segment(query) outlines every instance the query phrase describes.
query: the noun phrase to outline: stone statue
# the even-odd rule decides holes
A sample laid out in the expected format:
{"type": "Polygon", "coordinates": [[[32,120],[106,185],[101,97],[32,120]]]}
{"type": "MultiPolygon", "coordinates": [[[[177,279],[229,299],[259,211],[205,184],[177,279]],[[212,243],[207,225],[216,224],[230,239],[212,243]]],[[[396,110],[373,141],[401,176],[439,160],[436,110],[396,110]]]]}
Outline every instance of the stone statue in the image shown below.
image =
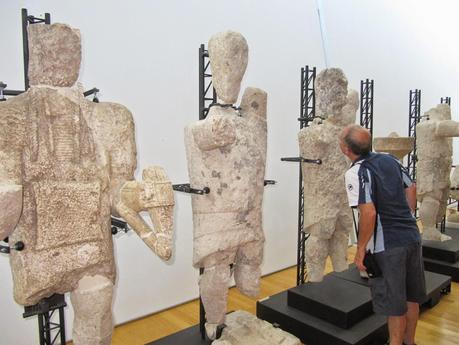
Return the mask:
{"type": "Polygon", "coordinates": [[[375,137],[373,140],[373,147],[376,152],[382,152],[391,154],[396,157],[400,161],[402,161],[404,157],[414,149],[414,137],[400,137],[396,132],[392,132],[386,137],[375,137]]]}
{"type": "Polygon", "coordinates": [[[436,224],[442,221],[442,219],[446,212],[447,202],[448,196],[450,192],[450,174],[452,162],[452,137],[459,137],[459,122],[451,121],[451,113],[449,105],[445,104],[440,104],[425,113],[423,120],[416,127],[417,159],[416,172],[417,198],[420,203],[419,214],[422,225],[423,231],[422,235],[424,240],[447,240],[451,237],[441,233],[436,228],[436,224]]]}
{"type": "Polygon", "coordinates": [[[300,131],[298,137],[301,156],[305,158],[318,159],[323,160],[321,165],[302,163],[302,169],[304,188],[304,231],[309,234],[306,244],[305,251],[308,280],[312,282],[318,282],[322,281],[327,257],[330,256],[335,271],[339,272],[348,268],[347,257],[347,249],[349,241],[349,234],[353,226],[352,214],[347,202],[346,191],[343,187],[344,175],[350,163],[340,151],[339,142],[340,131],[347,125],[355,122],[355,116],[359,101],[357,92],[352,90],[348,93],[346,77],[340,69],[330,68],[322,71],[317,77],[315,83],[316,111],[316,117],[311,124],[300,131]]]}
{"type": "Polygon", "coordinates": [[[212,342],[212,345],[240,345],[244,344],[257,345],[302,345],[301,341],[296,337],[285,331],[279,328],[275,327],[269,322],[260,319],[248,312],[239,310],[228,314],[226,322],[227,327],[223,331],[221,338],[212,342]]]}
{"type": "Polygon", "coordinates": [[[193,188],[210,187],[210,193],[205,195],[192,195],[192,202],[194,233],[194,251],[193,266],[205,269],[199,280],[200,292],[206,313],[206,331],[209,338],[215,339],[218,326],[224,323],[228,290],[232,271],[239,290],[246,295],[255,296],[259,292],[260,265],[262,261],[264,237],[262,227],[262,202],[264,186],[267,136],[266,114],[267,94],[262,90],[250,87],[245,90],[239,112],[232,106],[237,100],[241,83],[248,61],[248,46],[243,36],[235,32],[224,32],[215,35],[210,40],[208,46],[213,82],[218,97],[221,102],[211,107],[206,119],[191,124],[185,128],[185,137],[190,183],[193,188]]]}
{"type": "MultiPolygon", "coordinates": [[[[43,25],[29,25],[29,45],[30,57],[29,70],[30,90],[20,95],[0,103],[0,205],[3,210],[0,219],[0,240],[8,236],[11,244],[20,241],[25,243],[24,251],[11,251],[10,262],[13,278],[15,300],[22,305],[33,305],[52,294],[69,292],[75,313],[73,339],[75,345],[99,345],[111,343],[112,326],[111,309],[115,274],[110,215],[118,215],[117,204],[123,211],[147,209],[153,214],[160,214],[156,223],[159,232],[172,233],[170,216],[165,216],[173,203],[168,196],[157,195],[164,190],[166,182],[160,168],[151,168],[144,173],[145,181],[128,196],[127,190],[120,198],[120,188],[132,178],[136,165],[136,150],[132,115],[124,106],[113,103],[95,103],[84,99],[82,86],[77,81],[81,58],[80,32],[64,24],[43,25]],[[135,199],[138,191],[143,193],[141,198],[135,199]],[[161,176],[159,183],[153,180],[155,176],[161,176]],[[156,175],[150,171],[159,171],[156,175]]],[[[159,256],[167,258],[170,251],[152,243],[159,256]]]]}

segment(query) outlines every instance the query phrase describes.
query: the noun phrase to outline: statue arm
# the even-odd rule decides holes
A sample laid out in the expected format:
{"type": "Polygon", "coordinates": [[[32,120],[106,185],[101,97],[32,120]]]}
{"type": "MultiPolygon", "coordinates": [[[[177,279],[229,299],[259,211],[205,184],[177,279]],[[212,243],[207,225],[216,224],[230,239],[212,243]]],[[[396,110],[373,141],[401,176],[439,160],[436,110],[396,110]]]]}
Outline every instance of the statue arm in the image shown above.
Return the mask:
{"type": "Polygon", "coordinates": [[[104,165],[106,165],[110,175],[110,187],[111,213],[115,216],[120,216],[116,207],[120,197],[120,190],[124,183],[134,179],[134,172],[136,168],[136,151],[134,122],[131,112],[125,107],[119,104],[113,103],[101,103],[95,104],[91,102],[93,109],[93,125],[96,141],[100,143],[100,155],[104,160],[104,165]]]}
{"type": "Polygon", "coordinates": [[[191,129],[194,140],[199,149],[203,151],[208,151],[230,145],[234,143],[236,139],[236,130],[233,121],[226,115],[213,115],[213,116],[192,125],[191,129]]]}
{"type": "Polygon", "coordinates": [[[438,123],[436,127],[435,134],[440,137],[459,137],[459,122],[458,122],[451,120],[443,120],[438,123]]]}
{"type": "Polygon", "coordinates": [[[245,90],[241,100],[241,111],[243,115],[249,114],[253,114],[257,116],[261,119],[266,120],[267,108],[267,93],[261,89],[252,87],[247,87],[245,90]]]}

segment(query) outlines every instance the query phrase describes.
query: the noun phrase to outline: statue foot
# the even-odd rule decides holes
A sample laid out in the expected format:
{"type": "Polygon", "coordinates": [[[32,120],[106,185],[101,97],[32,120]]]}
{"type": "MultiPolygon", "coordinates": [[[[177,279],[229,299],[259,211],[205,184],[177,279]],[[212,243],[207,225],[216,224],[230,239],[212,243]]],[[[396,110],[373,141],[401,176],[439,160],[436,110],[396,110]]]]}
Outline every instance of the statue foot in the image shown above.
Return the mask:
{"type": "Polygon", "coordinates": [[[211,340],[215,340],[220,338],[223,330],[226,326],[225,324],[217,324],[207,323],[206,321],[205,326],[206,334],[208,339],[211,340]]]}
{"type": "Polygon", "coordinates": [[[422,234],[422,238],[425,240],[436,241],[446,241],[451,239],[451,237],[442,233],[436,229],[424,229],[422,234]]]}

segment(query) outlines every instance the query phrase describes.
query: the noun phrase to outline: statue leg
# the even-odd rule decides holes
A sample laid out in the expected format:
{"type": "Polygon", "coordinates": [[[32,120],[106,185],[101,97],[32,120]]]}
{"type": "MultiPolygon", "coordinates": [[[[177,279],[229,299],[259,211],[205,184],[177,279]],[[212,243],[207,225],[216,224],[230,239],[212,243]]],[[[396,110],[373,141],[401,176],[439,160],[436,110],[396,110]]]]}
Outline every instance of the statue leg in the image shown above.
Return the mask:
{"type": "Polygon", "coordinates": [[[113,328],[111,307],[112,303],[113,289],[112,281],[105,277],[100,275],[94,276],[85,276],[78,282],[78,286],[75,290],[71,292],[71,301],[74,309],[75,315],[73,327],[73,343],[76,345],[110,345],[113,328]]]}
{"type": "Polygon", "coordinates": [[[441,240],[441,233],[436,228],[437,215],[439,211],[440,207],[440,202],[429,194],[428,194],[423,197],[420,207],[419,214],[422,223],[423,229],[422,237],[426,240],[441,240]]]}
{"type": "Polygon", "coordinates": [[[306,241],[305,248],[305,257],[306,265],[308,276],[308,281],[313,282],[321,282],[323,279],[326,261],[329,251],[329,239],[322,238],[318,236],[320,224],[316,224],[309,228],[310,235],[306,241]]]}
{"type": "Polygon", "coordinates": [[[346,270],[349,266],[347,260],[347,251],[349,244],[349,233],[353,225],[351,219],[347,215],[339,217],[337,222],[335,231],[332,236],[329,243],[329,251],[334,271],[339,272],[346,270]]]}
{"type": "Polygon", "coordinates": [[[440,201],[439,209],[437,215],[437,223],[441,223],[443,219],[443,218],[446,214],[446,212],[448,201],[449,193],[449,189],[443,189],[442,191],[442,195],[440,201]]]}
{"type": "Polygon", "coordinates": [[[264,241],[255,241],[246,244],[240,247],[237,253],[234,268],[234,276],[236,285],[241,292],[246,295],[252,297],[256,297],[259,293],[259,288],[261,273],[261,264],[263,256],[263,249],[264,241]]]}
{"type": "Polygon", "coordinates": [[[217,327],[224,323],[227,307],[227,299],[231,273],[229,262],[223,262],[209,267],[205,267],[204,272],[200,277],[199,284],[201,298],[206,312],[206,333],[210,340],[214,340],[217,335],[217,327]]]}

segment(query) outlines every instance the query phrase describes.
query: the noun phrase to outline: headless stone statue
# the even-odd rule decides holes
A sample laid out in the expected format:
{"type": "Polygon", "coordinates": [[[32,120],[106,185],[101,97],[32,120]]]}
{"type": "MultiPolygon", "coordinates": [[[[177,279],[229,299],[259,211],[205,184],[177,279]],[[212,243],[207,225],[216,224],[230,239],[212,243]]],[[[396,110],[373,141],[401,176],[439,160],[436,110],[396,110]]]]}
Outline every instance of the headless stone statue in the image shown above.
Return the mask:
{"type": "MultiPolygon", "coordinates": [[[[218,105],[212,106],[206,119],[187,126],[185,130],[185,140],[191,186],[195,188],[210,187],[210,193],[205,195],[192,195],[192,201],[194,232],[194,249],[193,266],[205,269],[199,280],[200,291],[207,318],[206,331],[209,338],[214,339],[216,335],[216,328],[225,321],[227,295],[232,271],[238,288],[243,293],[250,296],[257,296],[259,288],[260,266],[262,261],[264,237],[262,227],[262,203],[264,184],[267,133],[266,116],[266,107],[267,95],[263,90],[247,87],[242,98],[240,113],[230,106],[218,105]],[[233,263],[233,271],[229,268],[233,263]]],[[[208,47],[214,87],[220,101],[228,105],[234,104],[237,100],[241,81],[247,65],[248,55],[248,46],[243,36],[235,32],[226,32],[215,35],[210,39],[208,47]]]]}
{"type": "Polygon", "coordinates": [[[63,24],[43,25],[29,25],[30,62],[29,67],[30,90],[0,104],[0,206],[7,206],[7,212],[0,216],[0,239],[9,236],[11,244],[21,240],[26,245],[23,251],[12,251],[10,257],[15,299],[20,305],[32,305],[53,294],[69,292],[75,313],[73,339],[75,345],[103,345],[111,343],[112,326],[111,309],[115,274],[110,215],[118,215],[117,204],[133,205],[120,196],[120,187],[132,178],[137,164],[132,114],[122,105],[111,103],[94,103],[84,99],[82,86],[77,81],[81,58],[80,32],[63,24]]]}
{"type": "Polygon", "coordinates": [[[358,93],[352,90],[348,93],[346,77],[340,69],[332,68],[323,71],[318,75],[315,82],[316,102],[316,117],[310,126],[304,128],[300,131],[298,137],[301,157],[323,160],[321,165],[302,163],[302,168],[304,187],[304,231],[310,235],[307,241],[305,250],[308,280],[312,282],[318,282],[322,281],[327,257],[330,256],[335,271],[339,272],[348,268],[347,257],[347,250],[349,233],[353,227],[352,214],[347,202],[346,191],[343,187],[344,175],[349,166],[349,162],[341,152],[339,146],[339,137],[342,130],[346,125],[354,123],[356,111],[358,107],[358,93]]]}
{"type": "Polygon", "coordinates": [[[442,221],[442,219],[446,212],[447,202],[448,196],[450,192],[450,174],[452,162],[452,137],[459,137],[459,123],[451,120],[451,113],[449,105],[445,104],[440,104],[426,112],[424,118],[416,127],[417,158],[416,173],[417,196],[420,203],[419,215],[422,223],[423,233],[422,232],[423,239],[430,240],[447,240],[451,237],[440,233],[436,228],[436,224],[442,221]]]}

